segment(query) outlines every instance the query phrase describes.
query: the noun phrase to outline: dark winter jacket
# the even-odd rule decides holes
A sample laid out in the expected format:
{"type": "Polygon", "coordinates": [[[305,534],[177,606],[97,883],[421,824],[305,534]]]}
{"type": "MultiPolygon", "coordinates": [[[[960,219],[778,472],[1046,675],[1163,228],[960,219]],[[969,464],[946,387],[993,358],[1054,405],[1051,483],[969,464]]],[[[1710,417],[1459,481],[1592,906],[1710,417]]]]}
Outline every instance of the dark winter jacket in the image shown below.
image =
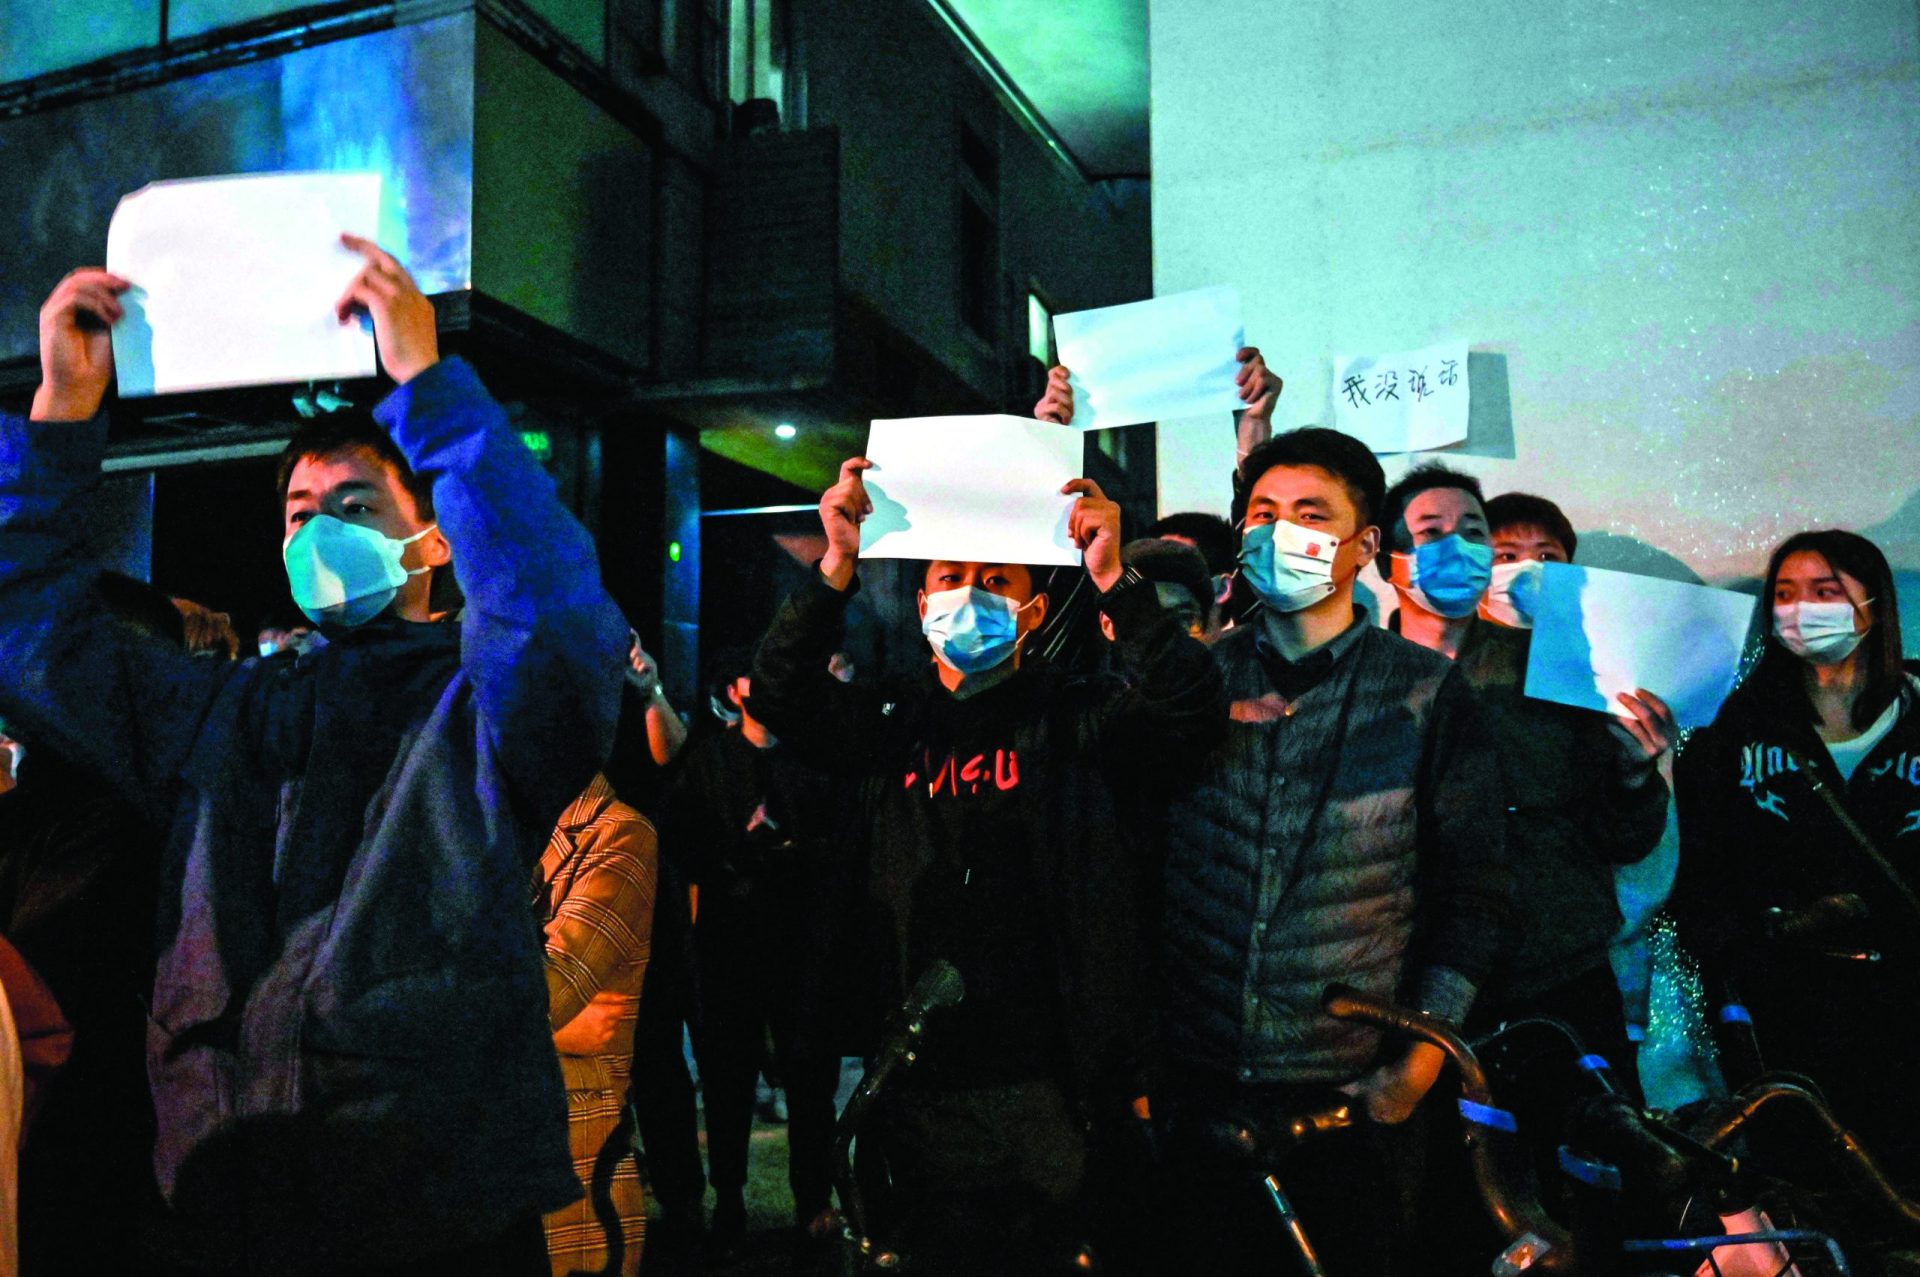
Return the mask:
{"type": "Polygon", "coordinates": [[[1455,662],[1476,692],[1503,765],[1509,813],[1507,834],[1515,884],[1516,911],[1510,945],[1480,1000],[1487,1011],[1542,994],[1591,971],[1609,969],[1608,948],[1622,921],[1615,893],[1613,866],[1636,863],[1652,852],[1664,832],[1669,792],[1658,772],[1646,767],[1630,785],[1627,762],[1604,714],[1528,698],[1523,694],[1532,633],[1475,619],[1455,662]]]}
{"type": "Polygon", "coordinates": [[[1172,1066],[1247,1082],[1305,1084],[1350,1081],[1374,1064],[1380,1037],[1374,1030],[1333,1020],[1318,1009],[1324,987],[1336,981],[1458,1018],[1499,954],[1511,896],[1499,762],[1467,683],[1446,658],[1380,629],[1358,611],[1352,628],[1296,663],[1271,651],[1258,621],[1229,631],[1213,648],[1226,678],[1233,722],[1197,790],[1170,809],[1166,879],[1167,1047],[1172,1066]]]}
{"type": "MultiPolygon", "coordinates": [[[[1151,592],[1134,587],[1104,603],[1121,643],[1136,649],[1128,664],[1141,674],[1130,688],[1113,679],[1068,677],[1037,662],[973,679],[971,695],[948,694],[929,671],[873,688],[841,684],[828,673],[848,598],[816,578],[788,598],[756,655],[751,702],[755,714],[812,765],[862,777],[857,838],[886,981],[871,997],[878,1007],[897,1003],[918,946],[914,902],[934,879],[963,881],[955,856],[1017,852],[1005,846],[975,849],[944,845],[944,806],[986,793],[990,801],[1010,798],[1033,862],[1024,867],[1036,885],[1038,913],[1048,928],[1032,978],[1052,970],[1065,1039],[1062,1072],[1084,1102],[1102,1107],[1138,1094],[1146,1015],[1139,915],[1115,817],[1115,784],[1150,785],[1178,770],[1218,739],[1226,721],[1219,674],[1206,648],[1161,613],[1151,592]]],[[[1010,1055],[1033,1052],[1038,1043],[996,1044],[1010,1055]]]]}
{"type": "Polygon", "coordinates": [[[1904,709],[1891,731],[1844,782],[1812,724],[1770,711],[1747,686],[1730,696],[1712,725],[1688,740],[1675,766],[1681,842],[1680,866],[1671,905],[1689,950],[1713,966],[1764,928],[1768,908],[1799,909],[1826,895],[1851,892],[1865,899],[1871,916],[1849,939],[1912,963],[1920,954],[1920,923],[1903,910],[1885,879],[1857,849],[1826,803],[1810,786],[1803,765],[1812,767],[1858,823],[1904,874],[1910,888],[1920,888],[1920,702],[1920,688],[1911,677],[1900,693],[1904,709]]]}
{"type": "Polygon", "coordinates": [[[600,585],[591,544],[468,366],[448,359],[393,392],[376,414],[432,493],[468,605],[461,623],[412,624],[389,617],[337,634],[308,653],[231,665],[195,660],[124,630],[92,599],[93,568],[77,541],[105,445],[106,425],[0,421],[0,711],[22,734],[91,769],[170,831],[162,861],[158,957],[148,1062],[160,1132],[155,1162],[164,1191],[220,1265],[338,1272],[476,1240],[578,1196],[567,1147],[565,1098],[550,1034],[540,932],[528,904],[528,875],[559,815],[586,786],[610,746],[627,643],[626,625],[600,585]]]}
{"type": "Polygon", "coordinates": [[[1910,680],[1900,693],[1902,712],[1891,730],[1844,782],[1812,724],[1766,704],[1749,684],[1730,697],[1712,725],[1686,742],[1675,769],[1681,843],[1680,867],[1670,905],[1683,943],[1699,958],[1713,1007],[1735,992],[1751,1028],[1722,1023],[1722,1065],[1731,1085],[1743,1084],[1756,1068],[1799,1072],[1815,1079],[1844,1124],[1856,1131],[1888,1172],[1905,1183],[1920,1175],[1920,1090],[1911,1085],[1913,1011],[1920,1002],[1920,921],[1808,781],[1816,774],[1890,861],[1909,889],[1920,891],[1920,688],[1910,680]],[[1801,938],[1771,936],[1769,909],[1798,913],[1825,896],[1859,895],[1868,914],[1801,938]]]}

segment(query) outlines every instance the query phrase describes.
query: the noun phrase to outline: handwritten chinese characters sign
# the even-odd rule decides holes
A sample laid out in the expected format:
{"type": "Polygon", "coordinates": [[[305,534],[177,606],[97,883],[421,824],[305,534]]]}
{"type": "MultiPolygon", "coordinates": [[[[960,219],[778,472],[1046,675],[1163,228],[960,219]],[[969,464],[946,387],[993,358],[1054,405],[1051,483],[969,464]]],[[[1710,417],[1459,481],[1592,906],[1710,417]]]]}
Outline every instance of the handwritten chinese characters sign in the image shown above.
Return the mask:
{"type": "Polygon", "coordinates": [[[1469,386],[1467,372],[1467,343],[1461,340],[1404,353],[1346,357],[1335,360],[1335,427],[1364,441],[1376,453],[1412,452],[1443,447],[1468,438],[1469,386]]]}

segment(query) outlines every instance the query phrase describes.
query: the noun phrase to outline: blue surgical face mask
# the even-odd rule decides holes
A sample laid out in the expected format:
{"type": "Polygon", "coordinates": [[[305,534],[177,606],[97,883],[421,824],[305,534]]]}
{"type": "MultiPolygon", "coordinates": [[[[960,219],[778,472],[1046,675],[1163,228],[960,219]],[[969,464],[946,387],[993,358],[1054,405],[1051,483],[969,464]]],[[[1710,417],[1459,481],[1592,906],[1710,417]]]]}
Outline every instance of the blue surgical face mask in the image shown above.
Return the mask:
{"type": "Polygon", "coordinates": [[[972,675],[994,668],[1012,656],[1020,640],[1018,613],[1030,604],[1016,606],[1010,599],[979,588],[967,586],[926,595],[922,628],[937,658],[963,675],[972,675]]]}
{"type": "Polygon", "coordinates": [[[287,539],[282,553],[295,603],[313,622],[357,626],[384,612],[410,576],[424,574],[429,568],[407,569],[401,564],[405,547],[435,530],[436,524],[400,541],[371,528],[321,514],[312,516],[287,539]]]}
{"type": "Polygon", "coordinates": [[[1293,613],[1305,609],[1336,592],[1332,568],[1339,539],[1284,520],[1247,526],[1239,554],[1242,576],[1265,604],[1281,612],[1293,613]]]}
{"type": "Polygon", "coordinates": [[[1469,616],[1474,612],[1491,579],[1493,550],[1490,545],[1466,541],[1456,533],[1419,545],[1412,554],[1394,553],[1395,562],[1410,562],[1409,583],[1403,590],[1415,604],[1439,616],[1456,619],[1469,616]]]}

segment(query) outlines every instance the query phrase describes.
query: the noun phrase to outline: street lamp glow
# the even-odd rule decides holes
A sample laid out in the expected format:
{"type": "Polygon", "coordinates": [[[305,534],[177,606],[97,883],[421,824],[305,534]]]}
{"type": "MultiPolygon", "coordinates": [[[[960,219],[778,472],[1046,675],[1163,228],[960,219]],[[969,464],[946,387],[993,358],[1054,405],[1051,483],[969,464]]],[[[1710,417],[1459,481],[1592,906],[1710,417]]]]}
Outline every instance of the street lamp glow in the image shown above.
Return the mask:
{"type": "Polygon", "coordinates": [[[775,426],[774,433],[777,438],[784,441],[794,439],[797,434],[797,428],[792,424],[783,422],[775,426]]]}

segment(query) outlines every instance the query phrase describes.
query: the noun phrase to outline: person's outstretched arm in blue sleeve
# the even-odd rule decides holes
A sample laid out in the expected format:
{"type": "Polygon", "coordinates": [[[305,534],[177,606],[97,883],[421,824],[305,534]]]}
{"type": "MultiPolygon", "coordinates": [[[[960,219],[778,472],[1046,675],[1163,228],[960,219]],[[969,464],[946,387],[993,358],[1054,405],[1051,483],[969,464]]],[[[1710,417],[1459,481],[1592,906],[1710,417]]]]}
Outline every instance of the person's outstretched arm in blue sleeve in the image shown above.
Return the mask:
{"type": "Polygon", "coordinates": [[[369,263],[340,300],[342,318],[361,308],[372,316],[383,365],[400,386],[374,411],[417,475],[429,481],[441,531],[452,547],[454,573],[467,602],[462,624],[462,660],[509,781],[539,819],[553,820],[588,784],[611,750],[628,650],[628,625],[602,585],[591,538],[558,501],[556,490],[469,365],[457,358],[440,361],[432,306],[398,262],[371,243],[349,236],[344,241],[369,263]]]}
{"type": "Polygon", "coordinates": [[[100,269],[75,270],[56,287],[39,316],[42,377],[28,420],[0,414],[0,712],[21,739],[91,769],[157,821],[170,815],[177,778],[215,699],[233,671],[225,662],[197,661],[116,621],[94,588],[100,569],[83,544],[87,509],[98,484],[107,428],[99,409],[113,372],[109,326],[121,317],[120,295],[127,282],[100,269]]]}

